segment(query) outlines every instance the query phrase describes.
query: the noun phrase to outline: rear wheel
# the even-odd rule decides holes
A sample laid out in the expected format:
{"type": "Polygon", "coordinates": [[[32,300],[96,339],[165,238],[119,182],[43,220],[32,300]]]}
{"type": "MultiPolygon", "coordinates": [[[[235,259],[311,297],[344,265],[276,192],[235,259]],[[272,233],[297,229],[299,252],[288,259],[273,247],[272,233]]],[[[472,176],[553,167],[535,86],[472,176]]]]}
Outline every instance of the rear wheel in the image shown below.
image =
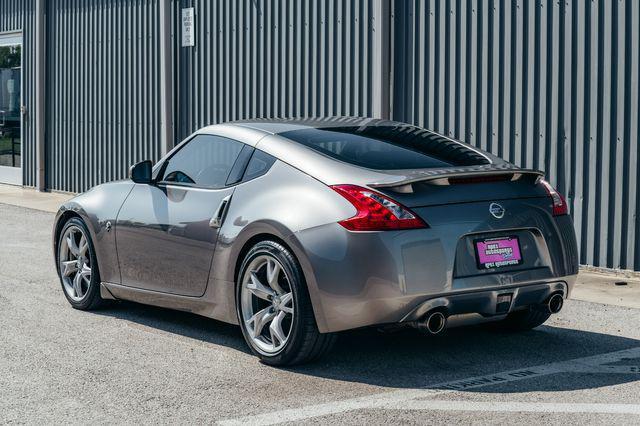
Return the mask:
{"type": "Polygon", "coordinates": [[[526,309],[509,313],[506,318],[499,323],[503,328],[514,331],[523,331],[530,330],[539,326],[546,322],[552,314],[530,307],[526,309]]]}
{"type": "Polygon", "coordinates": [[[256,244],[247,254],[241,266],[238,279],[236,299],[237,313],[244,337],[252,351],[265,363],[279,366],[305,363],[318,358],[330,349],[335,339],[335,335],[319,333],[316,323],[304,277],[297,261],[283,245],[272,241],[264,241],[256,244]]]}
{"type": "Polygon", "coordinates": [[[89,232],[85,224],[81,219],[74,217],[66,222],[60,234],[57,245],[58,273],[64,293],[68,301],[74,308],[82,310],[90,310],[99,307],[103,301],[100,296],[99,286],[100,282],[96,256],[89,232]]]}

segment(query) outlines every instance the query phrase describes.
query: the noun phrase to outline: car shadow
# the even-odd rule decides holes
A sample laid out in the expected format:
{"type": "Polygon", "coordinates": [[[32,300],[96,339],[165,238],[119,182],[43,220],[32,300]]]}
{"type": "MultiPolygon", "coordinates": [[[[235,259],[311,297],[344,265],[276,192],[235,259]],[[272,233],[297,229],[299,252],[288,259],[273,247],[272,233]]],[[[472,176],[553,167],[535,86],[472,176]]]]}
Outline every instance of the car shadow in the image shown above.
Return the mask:
{"type": "MultiPolygon", "coordinates": [[[[319,364],[299,367],[296,371],[303,374],[310,374],[326,378],[364,383],[380,386],[403,388],[438,388],[440,384],[470,378],[614,352],[627,349],[640,348],[640,341],[619,336],[544,325],[532,331],[516,333],[503,331],[489,325],[461,327],[449,330],[442,336],[425,336],[416,331],[409,330],[389,335],[381,335],[373,330],[364,330],[348,333],[328,356],[319,364]]],[[[566,379],[567,373],[558,373],[555,380],[532,378],[514,383],[467,389],[464,391],[502,392],[564,391],[595,388],[640,380],[640,374],[582,374],[580,380],[566,379]]],[[[639,359],[631,362],[634,366],[640,363],[639,359]]]]}
{"type": "Polygon", "coordinates": [[[191,313],[168,309],[126,301],[109,302],[106,307],[91,312],[96,314],[126,320],[136,324],[208,343],[225,346],[246,353],[251,353],[244,340],[240,328],[234,325],[215,320],[191,313]]]}
{"type": "MultiPolygon", "coordinates": [[[[426,336],[412,329],[386,334],[370,328],[340,333],[337,343],[331,352],[315,363],[283,369],[293,373],[328,379],[396,388],[437,388],[438,384],[502,372],[603,354],[640,347],[640,340],[613,335],[551,326],[542,326],[534,330],[518,333],[505,332],[487,325],[477,325],[451,329],[441,336],[426,336]]],[[[119,302],[95,313],[127,320],[148,327],[249,353],[239,327],[192,314],[128,302],[119,302]]],[[[596,388],[640,380],[639,374],[581,373],[579,381],[567,373],[557,373],[554,380],[533,378],[516,382],[482,387],[464,391],[502,392],[564,391],[596,388]]],[[[640,363],[639,359],[628,361],[635,366],[640,363]]]]}

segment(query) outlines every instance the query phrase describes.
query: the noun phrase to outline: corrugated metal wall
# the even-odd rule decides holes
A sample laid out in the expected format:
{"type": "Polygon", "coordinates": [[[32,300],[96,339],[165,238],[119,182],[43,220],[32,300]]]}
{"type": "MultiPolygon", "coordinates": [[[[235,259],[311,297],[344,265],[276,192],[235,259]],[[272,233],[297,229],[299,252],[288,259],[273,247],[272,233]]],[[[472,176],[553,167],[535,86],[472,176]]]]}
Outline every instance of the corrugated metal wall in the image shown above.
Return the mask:
{"type": "Polygon", "coordinates": [[[640,3],[634,0],[553,1],[457,0],[425,1],[396,0],[393,7],[393,118],[418,124],[444,133],[490,151],[522,166],[542,169],[567,197],[576,226],[583,264],[640,270],[640,211],[638,153],[640,24],[640,3]]]}
{"type": "Polygon", "coordinates": [[[159,160],[161,151],[160,124],[159,8],[157,0],[50,0],[48,4],[47,30],[48,79],[47,104],[48,187],[57,190],[79,192],[103,182],[125,177],[130,164],[143,159],[159,160]]]}
{"type": "Polygon", "coordinates": [[[36,156],[34,118],[35,113],[33,95],[35,87],[33,81],[29,76],[33,75],[35,62],[34,53],[34,25],[33,10],[34,4],[33,0],[0,0],[0,32],[23,31],[22,66],[22,102],[26,108],[27,114],[23,116],[22,140],[23,184],[29,186],[35,186],[36,156]]]}
{"type": "Polygon", "coordinates": [[[246,0],[232,1],[182,0],[175,3],[174,21],[176,102],[176,138],[183,138],[196,129],[204,125],[245,118],[339,115],[371,116],[372,50],[372,0],[353,1],[349,0],[246,0]],[[195,7],[195,47],[181,47],[179,29],[180,10],[184,7],[195,7]]]}
{"type": "MultiPolygon", "coordinates": [[[[640,270],[640,211],[638,153],[640,26],[640,3],[631,0],[555,1],[546,0],[391,0],[391,118],[422,125],[479,146],[518,164],[545,170],[553,183],[568,196],[579,237],[582,263],[640,270]]],[[[173,24],[174,135],[177,141],[203,125],[252,117],[340,115],[371,115],[374,109],[374,0],[242,0],[238,1],[172,0],[173,24]],[[183,7],[195,7],[195,47],[180,47],[180,12],[183,7]]],[[[159,0],[52,0],[47,2],[47,185],[54,190],[81,191],[99,183],[123,177],[131,163],[144,158],[158,159],[161,153],[159,0]]],[[[24,29],[25,102],[28,110],[24,129],[25,185],[35,185],[35,159],[33,117],[33,0],[0,0],[0,30],[24,29]]]]}

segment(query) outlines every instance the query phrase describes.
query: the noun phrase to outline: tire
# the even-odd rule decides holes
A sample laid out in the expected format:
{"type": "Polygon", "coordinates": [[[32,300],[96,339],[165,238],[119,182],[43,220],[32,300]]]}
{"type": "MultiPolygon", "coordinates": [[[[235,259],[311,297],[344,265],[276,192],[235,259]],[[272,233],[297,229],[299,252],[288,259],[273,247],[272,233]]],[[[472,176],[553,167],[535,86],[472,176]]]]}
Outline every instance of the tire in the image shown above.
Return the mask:
{"type": "Polygon", "coordinates": [[[528,331],[541,325],[547,321],[551,315],[550,313],[539,310],[530,307],[526,309],[509,313],[505,319],[499,322],[499,325],[503,328],[512,331],[528,331]]]}
{"type": "Polygon", "coordinates": [[[236,286],[236,311],[243,335],[252,352],[266,364],[274,366],[287,366],[306,363],[316,360],[330,350],[337,336],[331,334],[322,334],[318,330],[304,276],[297,260],[283,245],[273,241],[262,241],[253,246],[246,255],[240,268],[236,286]]]}
{"type": "Polygon", "coordinates": [[[64,295],[73,308],[81,310],[91,310],[101,307],[104,302],[100,295],[100,278],[94,246],[86,224],[79,217],[73,217],[65,223],[59,235],[56,247],[56,262],[58,275],[60,280],[64,295]],[[70,234],[77,245],[71,248],[68,239],[70,234]],[[79,275],[80,290],[77,290],[76,279],[79,275]],[[75,256],[74,251],[80,253],[75,256]]]}

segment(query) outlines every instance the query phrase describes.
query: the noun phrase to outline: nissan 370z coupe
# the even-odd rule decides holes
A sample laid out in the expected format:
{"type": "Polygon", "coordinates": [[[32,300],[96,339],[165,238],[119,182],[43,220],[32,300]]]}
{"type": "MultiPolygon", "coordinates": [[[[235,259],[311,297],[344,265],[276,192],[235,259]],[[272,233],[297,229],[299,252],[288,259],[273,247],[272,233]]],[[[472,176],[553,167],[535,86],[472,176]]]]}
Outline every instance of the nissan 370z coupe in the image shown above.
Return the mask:
{"type": "Polygon", "coordinates": [[[289,365],[313,360],[329,350],[338,331],[368,326],[412,326],[434,335],[445,329],[449,316],[461,315],[490,317],[507,328],[524,331],[540,325],[561,309],[572,288],[578,269],[575,235],[564,198],[544,180],[541,172],[519,168],[483,151],[426,130],[398,122],[353,118],[302,120],[259,120],[209,126],[195,133],[154,165],[147,160],[130,167],[130,179],[100,185],[62,205],[54,225],[54,254],[64,294],[74,309],[95,309],[107,299],[127,300],[186,311],[239,325],[251,350],[269,365],[289,365]]]}

